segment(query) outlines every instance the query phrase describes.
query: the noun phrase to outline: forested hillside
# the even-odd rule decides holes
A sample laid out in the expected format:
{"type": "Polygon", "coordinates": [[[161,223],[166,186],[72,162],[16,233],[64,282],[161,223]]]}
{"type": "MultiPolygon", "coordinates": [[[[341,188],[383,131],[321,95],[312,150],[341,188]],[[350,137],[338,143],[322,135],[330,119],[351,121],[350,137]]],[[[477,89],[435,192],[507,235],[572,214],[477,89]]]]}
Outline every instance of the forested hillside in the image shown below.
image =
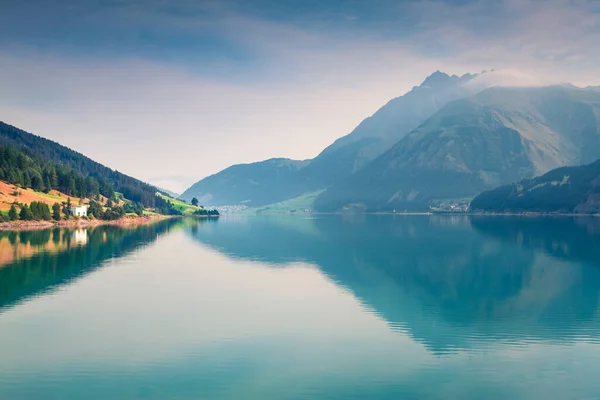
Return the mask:
{"type": "Polygon", "coordinates": [[[37,190],[44,190],[57,189],[64,193],[79,197],[86,197],[99,193],[109,198],[114,197],[114,192],[120,192],[128,199],[142,204],[147,207],[154,207],[156,203],[156,188],[148,184],[104,166],[77,152],[50,140],[34,135],[0,121],[0,147],[1,151],[0,170],[0,179],[26,187],[31,187],[37,190]]]}
{"type": "Polygon", "coordinates": [[[42,157],[33,155],[22,148],[5,146],[0,146],[0,180],[25,188],[31,188],[37,191],[48,192],[52,190],[57,190],[70,196],[77,197],[94,197],[101,194],[109,198],[114,198],[115,191],[111,182],[105,179],[98,180],[90,176],[85,176],[69,166],[43,160],[42,157]]]}
{"type": "Polygon", "coordinates": [[[592,164],[576,167],[566,167],[555,169],[542,176],[503,186],[480,194],[471,203],[471,211],[479,211],[500,213],[505,212],[575,213],[584,213],[588,214],[600,212],[600,159],[592,164]]]}

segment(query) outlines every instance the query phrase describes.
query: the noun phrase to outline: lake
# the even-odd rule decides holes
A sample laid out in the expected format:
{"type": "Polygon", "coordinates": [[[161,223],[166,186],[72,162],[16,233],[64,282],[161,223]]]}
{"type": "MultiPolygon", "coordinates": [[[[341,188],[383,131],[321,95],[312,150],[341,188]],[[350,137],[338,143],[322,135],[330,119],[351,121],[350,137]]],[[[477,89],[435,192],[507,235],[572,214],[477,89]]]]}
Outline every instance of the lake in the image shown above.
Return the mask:
{"type": "Polygon", "coordinates": [[[135,227],[102,226],[86,230],[52,230],[29,232],[0,232],[0,399],[577,399],[600,399],[600,218],[580,218],[354,215],[350,216],[225,216],[217,220],[171,220],[135,227]]]}

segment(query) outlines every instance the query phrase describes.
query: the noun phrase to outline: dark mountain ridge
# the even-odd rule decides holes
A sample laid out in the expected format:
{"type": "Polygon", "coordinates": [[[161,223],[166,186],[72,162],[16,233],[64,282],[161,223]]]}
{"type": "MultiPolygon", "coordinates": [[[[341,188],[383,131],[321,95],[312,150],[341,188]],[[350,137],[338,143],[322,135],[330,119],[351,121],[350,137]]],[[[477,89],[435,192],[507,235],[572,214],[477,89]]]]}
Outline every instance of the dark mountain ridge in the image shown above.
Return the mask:
{"type": "Polygon", "coordinates": [[[516,183],[503,186],[482,193],[473,199],[470,206],[471,211],[495,212],[499,213],[504,212],[518,213],[527,212],[554,213],[572,213],[591,214],[600,212],[600,160],[583,166],[557,168],[537,178],[522,180],[516,183]]]}

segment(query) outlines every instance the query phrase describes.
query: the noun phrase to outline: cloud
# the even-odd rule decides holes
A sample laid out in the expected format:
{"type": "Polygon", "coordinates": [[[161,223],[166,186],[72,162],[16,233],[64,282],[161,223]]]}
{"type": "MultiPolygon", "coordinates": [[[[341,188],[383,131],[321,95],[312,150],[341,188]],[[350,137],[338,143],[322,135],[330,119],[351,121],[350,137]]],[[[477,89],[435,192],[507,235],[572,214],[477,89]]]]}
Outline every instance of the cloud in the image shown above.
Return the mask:
{"type": "MultiPolygon", "coordinates": [[[[485,77],[499,84],[530,84],[570,82],[583,86],[600,84],[600,21],[597,1],[522,0],[447,2],[438,1],[414,2],[379,1],[368,7],[350,1],[307,7],[292,1],[218,2],[115,1],[84,1],[65,6],[66,2],[42,2],[30,20],[39,21],[29,31],[21,28],[28,8],[16,0],[0,20],[0,92],[0,119],[56,140],[106,164],[142,179],[171,175],[202,178],[232,164],[282,156],[301,159],[313,157],[334,140],[343,135],[393,97],[403,94],[435,70],[459,74],[493,68],[499,71],[485,77]]],[[[182,190],[174,180],[167,189],[182,190]]]]}
{"type": "Polygon", "coordinates": [[[0,101],[1,119],[30,131],[56,140],[116,169],[146,180],[156,176],[179,174],[201,178],[237,162],[249,162],[276,156],[303,158],[312,157],[338,137],[349,132],[363,118],[399,91],[404,91],[411,81],[382,82],[381,91],[368,90],[378,81],[374,77],[345,86],[337,85],[352,78],[350,74],[341,79],[332,71],[315,79],[304,76],[292,81],[277,81],[261,84],[250,82],[243,84],[209,80],[191,73],[187,69],[140,60],[81,61],[56,59],[51,57],[14,57],[3,55],[0,59],[4,73],[0,78],[0,88],[5,95],[0,101]]]}
{"type": "Polygon", "coordinates": [[[497,2],[481,1],[470,2],[459,6],[437,1],[422,2],[416,3],[414,12],[421,16],[421,29],[414,34],[414,43],[433,43],[445,48],[443,52],[465,64],[487,64],[491,67],[518,69],[538,74],[547,79],[563,80],[583,84],[588,80],[598,81],[598,63],[600,59],[600,3],[594,1],[534,0],[506,0],[497,2]]]}
{"type": "Polygon", "coordinates": [[[542,86],[557,83],[549,80],[545,80],[541,77],[522,72],[523,71],[512,69],[505,69],[501,70],[484,71],[466,84],[482,89],[494,86],[529,87],[534,86],[542,86]]]}

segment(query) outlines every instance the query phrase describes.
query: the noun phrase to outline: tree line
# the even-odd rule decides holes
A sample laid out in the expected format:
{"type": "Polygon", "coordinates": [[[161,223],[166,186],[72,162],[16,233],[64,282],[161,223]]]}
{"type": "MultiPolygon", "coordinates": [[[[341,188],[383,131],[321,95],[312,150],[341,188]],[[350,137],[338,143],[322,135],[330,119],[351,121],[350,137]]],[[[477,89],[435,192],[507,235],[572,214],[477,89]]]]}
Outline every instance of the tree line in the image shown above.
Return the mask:
{"type": "Polygon", "coordinates": [[[127,199],[140,203],[146,207],[154,207],[156,203],[156,188],[148,184],[104,166],[72,150],[57,143],[26,132],[0,121],[0,179],[23,187],[41,191],[58,190],[70,196],[77,197],[92,197],[101,194],[108,198],[114,199],[115,192],[121,192],[127,199]]]}
{"type": "MultiPolygon", "coordinates": [[[[0,222],[5,222],[21,220],[24,221],[47,221],[51,220],[58,221],[70,218],[72,205],[70,197],[66,202],[60,203],[54,203],[52,207],[43,202],[34,201],[28,204],[13,203],[7,213],[0,212],[0,222]]],[[[114,204],[109,198],[104,208],[98,201],[91,200],[88,205],[87,216],[102,220],[115,220],[123,217],[128,213],[134,213],[139,216],[143,215],[144,208],[141,203],[126,203],[122,205],[114,204]]]]}
{"type": "Polygon", "coordinates": [[[55,164],[45,161],[38,157],[28,155],[20,149],[6,146],[0,146],[0,180],[25,188],[31,188],[35,190],[47,193],[52,190],[57,190],[70,196],[79,197],[97,197],[101,194],[112,199],[116,195],[112,183],[105,179],[98,180],[90,176],[85,176],[65,165],[55,164]]]}
{"type": "Polygon", "coordinates": [[[218,211],[215,209],[207,210],[203,208],[202,209],[196,210],[194,213],[194,215],[205,216],[218,216],[220,215],[218,211]]]}
{"type": "Polygon", "coordinates": [[[156,196],[156,206],[155,210],[159,213],[165,215],[181,215],[183,214],[181,210],[177,209],[171,201],[160,196],[156,196]]]}

